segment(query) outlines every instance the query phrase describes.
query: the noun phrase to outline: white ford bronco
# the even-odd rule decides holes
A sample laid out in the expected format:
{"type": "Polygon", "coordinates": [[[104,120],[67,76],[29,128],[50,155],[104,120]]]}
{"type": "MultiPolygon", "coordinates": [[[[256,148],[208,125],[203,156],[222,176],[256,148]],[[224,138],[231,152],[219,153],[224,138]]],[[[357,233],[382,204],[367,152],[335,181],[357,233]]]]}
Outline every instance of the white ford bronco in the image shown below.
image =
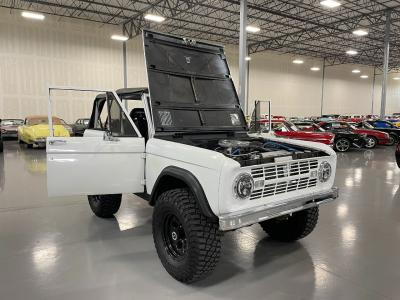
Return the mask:
{"type": "Polygon", "coordinates": [[[220,257],[222,233],[258,223],[271,238],[283,241],[294,241],[309,235],[317,224],[319,206],[338,197],[338,189],[333,187],[336,168],[336,154],[331,148],[322,144],[266,137],[260,134],[249,134],[248,129],[229,70],[223,47],[146,30],[143,34],[144,48],[149,88],[123,89],[98,95],[95,100],[89,126],[82,137],[51,137],[47,139],[48,192],[50,196],[87,195],[93,213],[102,218],[112,217],[118,211],[123,193],[133,193],[139,195],[154,206],[152,226],[155,246],[159,257],[166,270],[177,280],[188,283],[203,279],[214,269],[220,257]],[[131,101],[142,103],[131,110],[127,109],[131,101]]]}

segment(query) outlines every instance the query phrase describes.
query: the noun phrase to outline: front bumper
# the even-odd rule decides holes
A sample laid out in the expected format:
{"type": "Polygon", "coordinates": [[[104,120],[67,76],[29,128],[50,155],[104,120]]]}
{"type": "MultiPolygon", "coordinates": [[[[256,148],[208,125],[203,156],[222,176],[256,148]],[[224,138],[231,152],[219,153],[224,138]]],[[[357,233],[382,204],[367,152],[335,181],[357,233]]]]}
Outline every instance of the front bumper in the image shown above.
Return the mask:
{"type": "Polygon", "coordinates": [[[223,231],[227,231],[236,229],[247,226],[267,220],[317,206],[334,200],[338,198],[339,192],[338,187],[334,187],[327,192],[311,194],[294,200],[292,199],[284,203],[271,207],[258,207],[249,211],[239,212],[223,215],[219,217],[219,228],[223,231]]]}
{"type": "Polygon", "coordinates": [[[17,136],[17,131],[4,131],[3,133],[2,131],[2,135],[3,137],[12,138],[16,138],[17,136]]]}

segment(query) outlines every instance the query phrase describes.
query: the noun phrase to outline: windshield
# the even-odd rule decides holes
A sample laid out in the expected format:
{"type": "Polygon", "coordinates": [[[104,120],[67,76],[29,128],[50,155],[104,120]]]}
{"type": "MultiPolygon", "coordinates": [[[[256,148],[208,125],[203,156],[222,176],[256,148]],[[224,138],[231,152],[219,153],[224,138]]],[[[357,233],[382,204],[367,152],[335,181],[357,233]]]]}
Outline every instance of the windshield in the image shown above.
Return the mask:
{"type": "Polygon", "coordinates": [[[368,128],[369,129],[374,129],[374,128],[371,124],[367,123],[363,123],[364,127],[368,128]]]}
{"type": "Polygon", "coordinates": [[[299,130],[294,123],[287,121],[285,123],[286,127],[287,127],[292,131],[299,131],[299,130]]]}
{"type": "Polygon", "coordinates": [[[7,126],[14,125],[21,125],[23,124],[23,120],[19,119],[5,119],[1,121],[1,125],[7,126]]]}
{"type": "MultiPolygon", "coordinates": [[[[48,118],[46,117],[35,117],[26,120],[26,125],[33,126],[33,125],[48,124],[48,118]]],[[[62,125],[62,123],[60,119],[58,118],[53,118],[53,125],[62,125]]]]}

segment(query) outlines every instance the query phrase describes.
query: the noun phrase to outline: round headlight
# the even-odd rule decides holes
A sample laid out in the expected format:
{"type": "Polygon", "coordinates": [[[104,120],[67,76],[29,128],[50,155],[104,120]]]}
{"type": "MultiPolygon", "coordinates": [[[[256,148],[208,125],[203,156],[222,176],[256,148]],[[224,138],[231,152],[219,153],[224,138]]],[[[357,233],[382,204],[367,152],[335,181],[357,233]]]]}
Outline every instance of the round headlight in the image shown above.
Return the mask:
{"type": "Polygon", "coordinates": [[[234,186],[234,194],[239,198],[244,199],[250,197],[254,187],[254,181],[250,174],[244,173],[238,176],[235,181],[234,186]]]}
{"type": "Polygon", "coordinates": [[[321,182],[327,182],[331,176],[332,172],[332,168],[330,164],[327,162],[325,161],[320,164],[320,165],[318,173],[318,177],[321,182]]]}

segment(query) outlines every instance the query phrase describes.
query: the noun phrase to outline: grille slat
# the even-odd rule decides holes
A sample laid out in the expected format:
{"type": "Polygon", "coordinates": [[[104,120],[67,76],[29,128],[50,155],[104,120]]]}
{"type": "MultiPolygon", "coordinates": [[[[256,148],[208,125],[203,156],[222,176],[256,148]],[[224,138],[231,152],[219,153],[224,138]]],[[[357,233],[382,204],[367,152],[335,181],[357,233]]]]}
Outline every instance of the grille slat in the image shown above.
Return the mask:
{"type": "Polygon", "coordinates": [[[251,173],[254,179],[259,179],[261,178],[265,180],[265,184],[263,189],[259,189],[253,192],[250,198],[252,201],[264,197],[269,197],[285,193],[317,186],[317,178],[310,178],[310,173],[318,168],[318,160],[312,159],[314,160],[308,160],[296,162],[282,163],[261,167],[251,169],[251,173]],[[269,183],[267,181],[281,179],[283,180],[275,183],[269,183]],[[303,176],[302,178],[289,179],[293,176],[303,176]]]}

